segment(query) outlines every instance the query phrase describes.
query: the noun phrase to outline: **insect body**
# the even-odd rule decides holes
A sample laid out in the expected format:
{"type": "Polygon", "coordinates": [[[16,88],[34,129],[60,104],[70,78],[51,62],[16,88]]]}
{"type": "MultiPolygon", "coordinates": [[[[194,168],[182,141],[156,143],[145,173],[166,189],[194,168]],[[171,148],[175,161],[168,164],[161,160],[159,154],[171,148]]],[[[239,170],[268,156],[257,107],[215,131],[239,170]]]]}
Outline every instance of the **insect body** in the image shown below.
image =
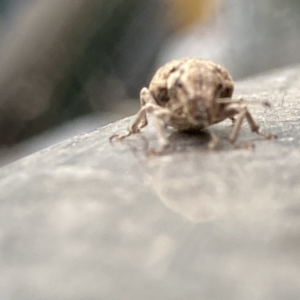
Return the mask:
{"type": "Polygon", "coordinates": [[[234,90],[234,84],[232,79],[227,70],[221,66],[210,61],[204,60],[186,58],[172,61],[161,67],[155,74],[150,83],[149,88],[142,88],[140,95],[140,101],[141,107],[137,114],[136,118],[132,125],[128,128],[128,133],[123,135],[115,135],[110,138],[122,139],[134,133],[138,133],[141,129],[147,125],[147,114],[153,114],[156,124],[158,140],[163,150],[169,143],[165,131],[165,126],[170,126],[180,131],[191,131],[200,130],[229,118],[233,121],[233,126],[229,138],[230,142],[235,144],[244,118],[248,123],[252,131],[268,139],[277,137],[274,134],[262,132],[252,117],[245,104],[243,99],[235,99],[231,98],[234,90]]]}

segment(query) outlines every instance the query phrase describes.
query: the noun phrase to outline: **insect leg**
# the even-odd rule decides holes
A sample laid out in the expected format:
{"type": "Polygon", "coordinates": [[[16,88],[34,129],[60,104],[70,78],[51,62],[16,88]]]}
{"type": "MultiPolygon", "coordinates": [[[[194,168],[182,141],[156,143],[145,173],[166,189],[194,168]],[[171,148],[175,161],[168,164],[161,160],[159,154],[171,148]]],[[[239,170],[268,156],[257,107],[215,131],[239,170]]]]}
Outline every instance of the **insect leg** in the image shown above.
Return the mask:
{"type": "Polygon", "coordinates": [[[243,107],[238,113],[236,116],[235,121],[234,121],[231,133],[229,137],[229,139],[233,145],[235,143],[239,134],[243,120],[244,120],[246,114],[246,110],[247,111],[245,107],[243,107]]]}
{"type": "Polygon", "coordinates": [[[219,141],[219,138],[214,132],[210,131],[209,133],[211,138],[208,144],[208,148],[212,150],[215,149],[219,141]]]}
{"type": "Polygon", "coordinates": [[[140,132],[141,129],[147,125],[142,121],[146,119],[146,114],[147,112],[151,112],[154,110],[161,107],[158,106],[158,105],[150,103],[148,103],[139,110],[133,123],[129,126],[128,131],[126,134],[120,135],[116,134],[111,136],[110,139],[111,140],[116,139],[121,140],[133,134],[140,132]]]}
{"type": "Polygon", "coordinates": [[[164,147],[168,146],[169,144],[169,142],[166,136],[166,132],[165,131],[166,127],[166,123],[167,123],[170,117],[170,113],[169,110],[168,110],[161,108],[154,112],[156,128],[157,132],[157,136],[160,144],[164,147]]]}
{"type": "Polygon", "coordinates": [[[151,155],[159,155],[163,153],[166,148],[170,145],[170,143],[167,137],[165,129],[166,129],[166,124],[167,124],[170,117],[170,111],[159,106],[153,111],[155,125],[156,127],[156,133],[158,141],[160,146],[158,150],[154,150],[154,149],[150,150],[149,153],[151,155]]]}
{"type": "Polygon", "coordinates": [[[147,117],[147,112],[154,111],[152,110],[158,107],[159,107],[156,103],[153,97],[150,92],[147,88],[143,88],[140,93],[140,103],[141,107],[137,114],[135,119],[133,123],[129,126],[128,131],[126,134],[122,135],[118,135],[116,134],[110,137],[110,140],[116,139],[121,140],[131,135],[132,134],[140,132],[140,130],[148,124],[147,117]]]}
{"type": "Polygon", "coordinates": [[[261,131],[259,126],[257,125],[249,111],[246,108],[246,111],[245,116],[248,123],[252,131],[252,132],[256,132],[257,134],[262,136],[267,139],[272,139],[278,137],[274,134],[270,133],[261,131]]]}
{"type": "Polygon", "coordinates": [[[156,104],[156,103],[153,97],[150,92],[147,88],[143,88],[140,92],[140,98],[141,114],[140,114],[137,126],[139,129],[139,131],[146,126],[147,126],[148,122],[146,112],[146,110],[142,111],[142,109],[145,105],[149,103],[156,104]]]}
{"type": "Polygon", "coordinates": [[[259,125],[255,122],[252,116],[248,110],[246,106],[237,104],[231,104],[225,109],[227,110],[235,112],[236,119],[235,119],[231,134],[229,138],[232,143],[234,144],[237,139],[243,120],[246,118],[252,132],[255,132],[260,135],[267,139],[277,138],[275,137],[277,136],[271,133],[262,132],[260,129],[259,125]]]}
{"type": "Polygon", "coordinates": [[[140,93],[140,105],[141,107],[137,115],[136,119],[129,129],[129,132],[133,133],[137,133],[138,132],[148,124],[147,115],[147,111],[150,112],[149,110],[152,106],[157,107],[157,104],[154,99],[150,92],[147,88],[143,88],[140,93]]]}

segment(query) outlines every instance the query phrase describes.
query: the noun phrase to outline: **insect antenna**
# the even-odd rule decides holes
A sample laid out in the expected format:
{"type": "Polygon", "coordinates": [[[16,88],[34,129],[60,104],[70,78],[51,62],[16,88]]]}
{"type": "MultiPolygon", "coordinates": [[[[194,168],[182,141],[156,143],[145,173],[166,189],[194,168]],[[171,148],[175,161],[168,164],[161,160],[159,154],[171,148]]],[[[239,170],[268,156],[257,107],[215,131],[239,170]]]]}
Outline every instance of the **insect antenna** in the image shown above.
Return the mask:
{"type": "Polygon", "coordinates": [[[217,103],[223,104],[236,103],[251,105],[260,105],[266,108],[272,108],[272,106],[271,102],[267,100],[251,99],[240,98],[236,99],[228,98],[219,98],[218,100],[217,98],[217,103]]]}

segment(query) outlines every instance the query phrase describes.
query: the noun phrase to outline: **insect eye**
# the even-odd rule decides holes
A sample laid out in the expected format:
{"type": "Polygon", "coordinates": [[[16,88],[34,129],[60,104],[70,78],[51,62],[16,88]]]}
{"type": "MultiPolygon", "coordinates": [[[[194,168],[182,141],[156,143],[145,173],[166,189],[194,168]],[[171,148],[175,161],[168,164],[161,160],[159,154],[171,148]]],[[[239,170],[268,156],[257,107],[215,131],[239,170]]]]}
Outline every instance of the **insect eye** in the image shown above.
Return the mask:
{"type": "Polygon", "coordinates": [[[228,88],[225,88],[222,92],[222,97],[231,97],[232,93],[232,89],[228,88]]]}
{"type": "Polygon", "coordinates": [[[178,69],[176,67],[172,67],[170,71],[170,73],[172,73],[176,71],[178,69]]]}
{"type": "Polygon", "coordinates": [[[177,79],[175,83],[175,86],[179,88],[183,88],[183,82],[179,79],[177,79]]]}
{"type": "Polygon", "coordinates": [[[220,83],[219,85],[218,83],[217,90],[223,90],[223,84],[220,83]]]}
{"type": "Polygon", "coordinates": [[[168,90],[165,88],[160,88],[155,98],[156,101],[159,105],[164,106],[164,104],[166,104],[169,100],[168,90]]]}

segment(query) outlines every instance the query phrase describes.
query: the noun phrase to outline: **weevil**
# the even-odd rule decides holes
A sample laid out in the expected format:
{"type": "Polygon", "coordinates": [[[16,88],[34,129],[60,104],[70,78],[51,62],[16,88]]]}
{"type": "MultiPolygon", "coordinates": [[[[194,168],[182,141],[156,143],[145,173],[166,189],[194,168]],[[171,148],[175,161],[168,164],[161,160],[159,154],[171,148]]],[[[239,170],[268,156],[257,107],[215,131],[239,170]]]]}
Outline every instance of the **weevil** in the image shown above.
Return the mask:
{"type": "MultiPolygon", "coordinates": [[[[147,114],[152,114],[155,120],[157,136],[162,152],[169,144],[165,129],[168,125],[180,131],[199,131],[204,129],[211,125],[221,122],[226,119],[231,119],[233,123],[229,139],[231,143],[235,145],[244,119],[248,122],[251,130],[267,139],[277,138],[274,134],[261,131],[259,126],[254,120],[246,105],[245,101],[241,98],[237,99],[232,98],[234,90],[234,83],[232,78],[225,68],[211,61],[199,59],[187,58],[172,61],[159,68],[152,78],[148,88],[145,87],[140,90],[140,108],[133,123],[130,126],[127,133],[123,135],[113,135],[110,139],[123,139],[133,134],[140,132],[148,123],[147,118],[147,114]]],[[[212,140],[208,146],[212,148],[216,146],[217,137],[212,134],[212,140]]],[[[265,100],[264,105],[269,107],[269,103],[265,100]]]]}

